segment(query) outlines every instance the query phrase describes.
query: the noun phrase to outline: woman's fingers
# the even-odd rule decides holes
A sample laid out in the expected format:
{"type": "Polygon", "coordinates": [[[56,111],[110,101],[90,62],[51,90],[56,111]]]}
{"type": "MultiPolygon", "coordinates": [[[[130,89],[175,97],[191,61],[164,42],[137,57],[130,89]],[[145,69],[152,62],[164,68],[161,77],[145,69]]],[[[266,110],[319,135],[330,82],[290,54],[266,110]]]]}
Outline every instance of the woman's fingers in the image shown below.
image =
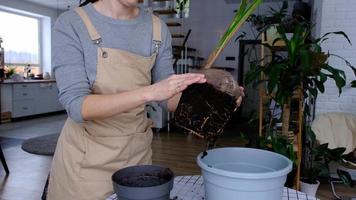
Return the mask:
{"type": "Polygon", "coordinates": [[[190,85],[196,83],[202,83],[206,82],[204,75],[200,74],[181,74],[179,75],[173,75],[171,80],[170,81],[171,86],[177,91],[182,91],[190,85]]]}
{"type": "Polygon", "coordinates": [[[243,87],[239,87],[240,92],[240,96],[236,99],[236,103],[237,107],[240,107],[241,104],[244,97],[245,97],[244,88],[243,87]]]}
{"type": "Polygon", "coordinates": [[[171,76],[170,79],[174,80],[179,79],[190,79],[198,77],[204,78],[205,76],[204,74],[194,73],[188,73],[184,74],[176,74],[171,76]]]}
{"type": "Polygon", "coordinates": [[[181,92],[185,89],[190,85],[196,83],[202,83],[206,82],[206,80],[203,74],[199,74],[190,73],[186,74],[171,75],[169,78],[159,82],[149,87],[149,99],[153,99],[155,101],[161,101],[170,98],[176,94],[181,92]]]}
{"type": "Polygon", "coordinates": [[[242,96],[241,96],[236,100],[236,104],[238,108],[241,104],[242,102],[242,96]]]}
{"type": "Polygon", "coordinates": [[[194,77],[196,78],[186,79],[184,80],[182,84],[188,86],[195,83],[202,83],[206,82],[206,79],[204,78],[198,77],[194,77]]]}
{"type": "Polygon", "coordinates": [[[245,97],[244,89],[245,88],[240,86],[239,89],[240,89],[240,93],[241,95],[239,96],[245,97]]]}

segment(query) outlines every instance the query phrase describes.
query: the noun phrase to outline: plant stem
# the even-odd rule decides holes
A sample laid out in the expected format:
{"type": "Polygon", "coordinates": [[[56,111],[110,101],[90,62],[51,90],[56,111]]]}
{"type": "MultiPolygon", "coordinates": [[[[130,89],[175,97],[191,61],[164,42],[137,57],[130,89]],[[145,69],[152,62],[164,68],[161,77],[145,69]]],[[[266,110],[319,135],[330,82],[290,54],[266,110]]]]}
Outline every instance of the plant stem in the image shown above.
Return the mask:
{"type": "Polygon", "coordinates": [[[283,109],[282,124],[282,135],[287,136],[288,136],[289,125],[290,117],[290,112],[291,100],[289,99],[286,104],[283,105],[283,109]]]}

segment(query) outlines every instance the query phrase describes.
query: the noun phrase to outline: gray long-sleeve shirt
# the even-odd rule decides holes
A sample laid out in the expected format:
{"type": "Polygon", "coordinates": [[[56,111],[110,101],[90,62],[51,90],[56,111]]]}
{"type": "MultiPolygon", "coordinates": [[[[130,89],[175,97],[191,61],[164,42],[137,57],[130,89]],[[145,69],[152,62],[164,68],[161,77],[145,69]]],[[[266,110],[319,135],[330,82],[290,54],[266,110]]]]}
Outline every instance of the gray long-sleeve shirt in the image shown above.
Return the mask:
{"type": "MultiPolygon", "coordinates": [[[[89,95],[96,76],[97,56],[97,47],[91,40],[88,32],[83,22],[79,16],[73,9],[62,14],[57,20],[53,30],[52,63],[59,90],[59,100],[65,108],[70,118],[77,122],[82,122],[81,108],[85,96],[89,95]]],[[[96,11],[92,4],[87,4],[84,9],[103,40],[102,47],[121,49],[144,56],[150,56],[154,50],[154,45],[152,42],[152,22],[151,13],[140,7],[139,17],[129,20],[118,20],[103,15],[96,11]]],[[[164,79],[173,74],[172,61],[171,36],[167,26],[161,20],[162,42],[155,64],[152,70],[152,79],[154,83],[164,79]]]]}

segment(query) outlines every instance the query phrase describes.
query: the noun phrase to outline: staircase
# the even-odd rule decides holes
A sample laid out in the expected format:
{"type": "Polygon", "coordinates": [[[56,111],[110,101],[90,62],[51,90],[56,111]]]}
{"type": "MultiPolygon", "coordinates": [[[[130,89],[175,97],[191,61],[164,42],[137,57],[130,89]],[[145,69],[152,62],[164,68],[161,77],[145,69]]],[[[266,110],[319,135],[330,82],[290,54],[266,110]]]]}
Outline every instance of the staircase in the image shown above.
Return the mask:
{"type": "Polygon", "coordinates": [[[184,32],[184,22],[182,18],[177,18],[175,8],[174,10],[176,0],[140,0],[140,2],[152,9],[153,13],[160,17],[164,21],[165,21],[171,32],[172,38],[173,61],[173,65],[174,69],[177,74],[187,73],[195,69],[199,69],[203,62],[204,58],[198,56],[199,54],[197,50],[189,46],[188,41],[190,34],[191,30],[184,32]]]}
{"type": "MultiPolygon", "coordinates": [[[[198,56],[198,51],[194,48],[189,46],[188,41],[190,35],[192,31],[191,29],[186,32],[184,30],[184,20],[176,16],[176,12],[174,8],[176,0],[140,0],[140,2],[151,9],[152,9],[153,13],[160,17],[165,22],[170,30],[172,37],[173,68],[174,68],[176,74],[180,74],[187,73],[200,68],[204,59],[198,56]]],[[[155,129],[158,131],[166,125],[168,133],[170,132],[171,116],[175,113],[170,113],[163,110],[157,105],[150,105],[155,109],[148,109],[150,117],[154,122],[154,127],[158,129],[155,129]]]]}

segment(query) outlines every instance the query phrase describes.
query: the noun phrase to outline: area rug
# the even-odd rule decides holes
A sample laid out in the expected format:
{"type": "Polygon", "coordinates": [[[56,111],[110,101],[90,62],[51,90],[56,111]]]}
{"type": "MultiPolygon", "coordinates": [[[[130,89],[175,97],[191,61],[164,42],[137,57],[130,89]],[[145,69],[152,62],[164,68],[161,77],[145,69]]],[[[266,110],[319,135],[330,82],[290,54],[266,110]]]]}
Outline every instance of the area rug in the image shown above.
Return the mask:
{"type": "Polygon", "coordinates": [[[48,135],[32,138],[29,139],[24,141],[22,144],[22,149],[27,152],[29,153],[41,155],[54,155],[55,150],[59,134],[51,134],[49,135],[48,135]]]}

